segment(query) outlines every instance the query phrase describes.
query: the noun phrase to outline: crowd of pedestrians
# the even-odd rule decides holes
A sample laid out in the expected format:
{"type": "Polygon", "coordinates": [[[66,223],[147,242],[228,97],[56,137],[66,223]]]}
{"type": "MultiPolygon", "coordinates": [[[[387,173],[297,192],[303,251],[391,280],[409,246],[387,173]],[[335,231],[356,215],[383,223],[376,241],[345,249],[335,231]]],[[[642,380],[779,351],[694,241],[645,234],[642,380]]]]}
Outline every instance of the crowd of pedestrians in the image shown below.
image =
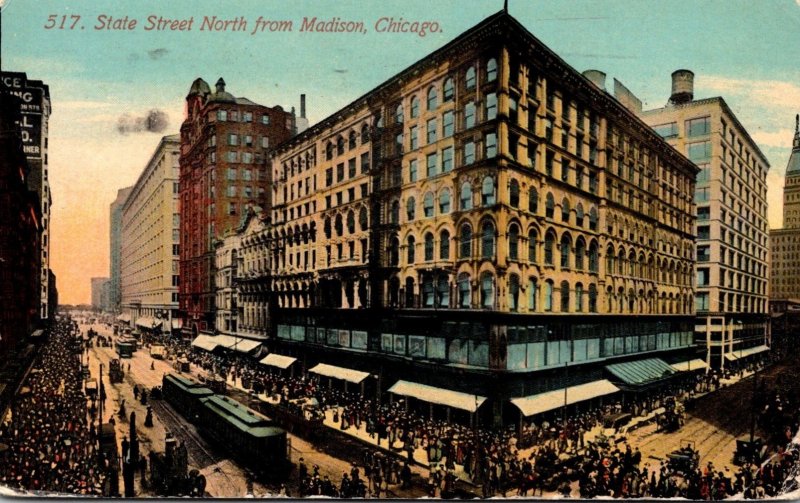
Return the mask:
{"type": "Polygon", "coordinates": [[[20,392],[12,401],[9,414],[0,424],[0,484],[12,489],[86,495],[102,495],[111,470],[110,461],[100,452],[92,416],[97,410],[89,406],[84,390],[80,361],[75,351],[75,338],[79,333],[76,325],[71,320],[65,319],[52,326],[49,340],[39,349],[30,372],[24,381],[20,392]]]}

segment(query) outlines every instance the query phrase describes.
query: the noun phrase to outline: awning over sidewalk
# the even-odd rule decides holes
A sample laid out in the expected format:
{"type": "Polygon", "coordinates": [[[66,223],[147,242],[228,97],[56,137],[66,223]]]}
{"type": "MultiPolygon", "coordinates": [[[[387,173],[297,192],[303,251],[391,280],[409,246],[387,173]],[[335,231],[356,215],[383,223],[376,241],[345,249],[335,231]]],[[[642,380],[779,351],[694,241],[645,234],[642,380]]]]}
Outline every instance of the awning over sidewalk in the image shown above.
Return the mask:
{"type": "Polygon", "coordinates": [[[641,385],[660,380],[675,374],[676,370],[659,358],[650,358],[646,359],[612,364],[605,367],[609,372],[626,384],[635,385],[641,385]]]}
{"type": "Polygon", "coordinates": [[[566,401],[566,405],[582,402],[593,398],[608,395],[620,391],[620,389],[608,380],[604,379],[566,388],[566,395],[564,388],[525,397],[511,399],[511,403],[517,407],[521,412],[523,416],[527,417],[553,410],[564,406],[566,401]]]}
{"type": "Polygon", "coordinates": [[[767,345],[761,345],[759,346],[753,347],[741,350],[737,350],[729,353],[725,353],[725,358],[731,361],[733,361],[766,351],[770,349],[767,345]]]}
{"type": "Polygon", "coordinates": [[[700,359],[694,359],[686,361],[672,364],[671,367],[679,372],[701,370],[708,368],[708,366],[704,360],[700,359]]]}
{"type": "Polygon", "coordinates": [[[389,390],[390,393],[415,398],[430,403],[438,404],[463,410],[470,412],[474,412],[485,402],[486,397],[431,386],[402,380],[398,380],[389,390]]]}
{"type": "Polygon", "coordinates": [[[136,320],[136,325],[144,328],[151,329],[155,327],[158,322],[154,318],[150,317],[141,317],[136,320]]]}
{"type": "Polygon", "coordinates": [[[264,365],[270,366],[282,369],[286,369],[294,363],[297,359],[293,357],[286,356],[273,353],[270,353],[264,358],[258,362],[264,365]]]}
{"type": "Polygon", "coordinates": [[[324,376],[343,380],[357,384],[360,383],[369,376],[369,373],[351,369],[325,364],[319,364],[309,370],[309,372],[324,376]]]}
{"type": "Polygon", "coordinates": [[[129,314],[120,314],[116,319],[123,322],[128,323],[130,322],[131,318],[129,314]]]}
{"type": "Polygon", "coordinates": [[[228,345],[229,349],[243,353],[249,353],[254,350],[261,346],[261,341],[256,341],[239,337],[234,337],[233,345],[229,346],[228,345]]]}
{"type": "Polygon", "coordinates": [[[191,345],[205,350],[210,352],[217,348],[220,344],[216,341],[217,337],[210,336],[206,335],[199,335],[192,341],[191,345]]]}

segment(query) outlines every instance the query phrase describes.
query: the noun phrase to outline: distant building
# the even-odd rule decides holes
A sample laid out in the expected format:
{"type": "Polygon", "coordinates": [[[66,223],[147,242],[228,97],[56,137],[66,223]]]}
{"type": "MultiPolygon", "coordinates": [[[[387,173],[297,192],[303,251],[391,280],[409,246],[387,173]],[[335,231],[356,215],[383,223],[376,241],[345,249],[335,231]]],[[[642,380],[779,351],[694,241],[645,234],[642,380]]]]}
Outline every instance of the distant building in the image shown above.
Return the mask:
{"type": "MultiPolygon", "coordinates": [[[[216,319],[215,326],[218,333],[230,335],[234,335],[238,333],[239,305],[238,287],[236,283],[241,243],[241,236],[234,232],[217,243],[216,247],[215,264],[216,278],[215,282],[216,292],[215,306],[216,312],[216,319]]],[[[248,210],[244,210],[246,217],[248,210]]]]}
{"type": "Polygon", "coordinates": [[[122,210],[126,200],[133,187],[129,187],[118,190],[116,199],[110,206],[110,302],[112,307],[111,312],[117,313],[120,311],[121,293],[121,265],[120,261],[121,247],[122,221],[122,210]]]}
{"type": "Polygon", "coordinates": [[[254,204],[269,209],[271,199],[270,176],[267,166],[267,152],[271,147],[290,138],[295,130],[294,113],[285,112],[280,106],[269,108],[243,98],[237,98],[225,90],[225,81],[220,78],[216,84],[216,89],[213,93],[206,82],[199,78],[194,81],[186,98],[187,116],[181,127],[180,188],[181,225],[180,286],[180,307],[184,322],[184,329],[189,333],[213,329],[215,321],[214,302],[216,294],[214,284],[215,243],[228,232],[236,229],[247,204],[254,204]]]}
{"type": "Polygon", "coordinates": [[[129,317],[131,325],[150,332],[171,332],[178,327],[177,319],[179,274],[180,222],[178,193],[179,167],[179,135],[170,135],[162,138],[126,199],[121,209],[120,264],[121,306],[122,316],[129,317]]]}
{"type": "Polygon", "coordinates": [[[91,278],[91,305],[93,309],[102,310],[107,303],[107,284],[110,278],[100,277],[91,278]]]}
{"type": "Polygon", "coordinates": [[[751,357],[768,349],[768,277],[767,177],[769,162],[722,97],[694,99],[693,82],[694,74],[686,69],[672,73],[672,94],[666,107],[641,112],[641,118],[668,142],[700,167],[693,199],[697,206],[695,288],[695,308],[698,317],[695,332],[696,341],[704,348],[707,362],[719,368],[743,358],[751,357]]]}

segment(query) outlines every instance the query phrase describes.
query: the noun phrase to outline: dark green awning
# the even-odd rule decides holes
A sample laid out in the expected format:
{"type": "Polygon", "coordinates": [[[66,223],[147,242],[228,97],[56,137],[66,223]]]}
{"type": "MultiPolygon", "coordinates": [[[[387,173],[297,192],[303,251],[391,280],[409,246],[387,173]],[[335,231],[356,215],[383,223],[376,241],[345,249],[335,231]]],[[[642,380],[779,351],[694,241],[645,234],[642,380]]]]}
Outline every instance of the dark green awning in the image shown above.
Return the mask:
{"type": "Polygon", "coordinates": [[[605,367],[608,371],[624,383],[631,385],[643,385],[669,377],[676,373],[676,370],[659,358],[650,358],[646,359],[612,364],[605,367]]]}

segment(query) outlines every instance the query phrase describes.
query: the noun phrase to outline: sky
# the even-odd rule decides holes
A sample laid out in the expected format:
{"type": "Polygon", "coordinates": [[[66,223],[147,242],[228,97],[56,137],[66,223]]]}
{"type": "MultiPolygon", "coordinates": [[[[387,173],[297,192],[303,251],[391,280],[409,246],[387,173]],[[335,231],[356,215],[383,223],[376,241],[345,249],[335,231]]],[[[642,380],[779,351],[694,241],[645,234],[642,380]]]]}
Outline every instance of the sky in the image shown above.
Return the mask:
{"type": "MultiPolygon", "coordinates": [[[[134,184],[163,135],[178,133],[184,114],[184,99],[194,78],[201,77],[212,85],[222,76],[230,93],[265,105],[299,109],[299,94],[307,94],[307,116],[313,125],[503,7],[503,0],[393,0],[373,1],[297,0],[290,2],[271,0],[175,0],[168,2],[148,0],[2,0],[2,70],[26,72],[30,78],[49,84],[52,103],[49,140],[50,179],[52,196],[51,267],[57,275],[61,303],[90,302],[90,278],[109,276],[109,207],[118,189],[134,184]],[[364,33],[301,33],[303,18],[322,20],[338,19],[364,22],[364,33]],[[374,24],[385,17],[438,24],[436,33],[378,33],[374,24]],[[149,30],[149,17],[191,21],[191,31],[149,30]],[[271,21],[291,20],[293,31],[254,31],[258,18],[271,21]],[[204,18],[223,20],[245,19],[247,27],[231,23],[228,30],[201,30],[204,18]],[[153,111],[165,113],[166,127],[155,132],[141,127],[142,120],[153,111]]],[[[695,72],[695,98],[722,96],[770,161],[768,192],[770,228],[780,227],[783,176],[791,149],[795,114],[800,112],[800,0],[692,0],[508,0],[510,13],[576,70],[597,69],[622,82],[644,102],[644,109],[664,106],[670,94],[670,75],[675,69],[687,68],[695,72]]]]}

